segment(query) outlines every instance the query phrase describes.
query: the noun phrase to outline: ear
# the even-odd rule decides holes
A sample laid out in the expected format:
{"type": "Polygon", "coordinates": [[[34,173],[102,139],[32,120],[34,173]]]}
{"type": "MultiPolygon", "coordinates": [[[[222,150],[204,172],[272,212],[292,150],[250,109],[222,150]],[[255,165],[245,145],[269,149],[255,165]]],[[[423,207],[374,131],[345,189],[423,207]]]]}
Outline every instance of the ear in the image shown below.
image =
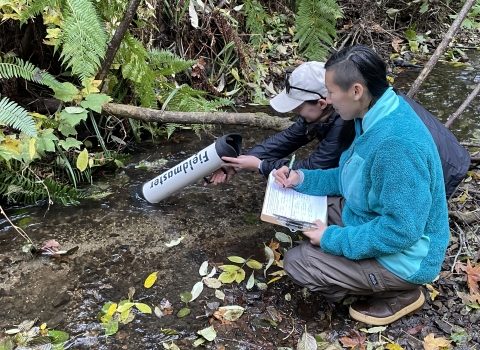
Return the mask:
{"type": "Polygon", "coordinates": [[[319,105],[320,103],[321,109],[325,109],[328,105],[328,104],[325,99],[319,99],[318,101],[319,105]]]}
{"type": "Polygon", "coordinates": [[[362,98],[364,92],[364,88],[362,84],[358,83],[354,83],[352,87],[352,91],[354,100],[358,101],[359,100],[362,98]]]}

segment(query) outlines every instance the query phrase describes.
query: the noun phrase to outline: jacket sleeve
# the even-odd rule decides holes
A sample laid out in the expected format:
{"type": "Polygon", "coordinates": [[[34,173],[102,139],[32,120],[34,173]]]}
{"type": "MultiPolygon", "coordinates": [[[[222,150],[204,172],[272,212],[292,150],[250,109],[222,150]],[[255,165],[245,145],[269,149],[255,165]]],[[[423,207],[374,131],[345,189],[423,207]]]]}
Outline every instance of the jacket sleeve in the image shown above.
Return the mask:
{"type": "Polygon", "coordinates": [[[272,169],[277,169],[286,164],[288,164],[289,160],[285,158],[290,154],[311,141],[311,140],[307,135],[307,124],[302,116],[297,121],[287,129],[280,132],[268,138],[261,143],[253,147],[245,153],[256,157],[263,161],[260,171],[267,178],[272,169]]]}
{"type": "MultiPolygon", "coordinates": [[[[289,163],[289,159],[284,158],[312,140],[307,134],[307,125],[303,117],[300,117],[298,121],[288,129],[266,140],[259,145],[248,151],[247,154],[253,155],[262,160],[261,168],[261,172],[266,178],[271,171],[289,163]]],[[[328,169],[338,166],[339,159],[343,150],[339,142],[339,135],[343,125],[343,121],[338,115],[330,125],[324,124],[318,136],[321,140],[313,152],[306,158],[297,160],[293,165],[293,169],[328,169]]]]}
{"type": "Polygon", "coordinates": [[[344,121],[339,117],[337,117],[329,128],[325,133],[321,142],[317,146],[313,153],[309,157],[299,160],[294,164],[293,169],[306,169],[310,170],[319,169],[330,169],[338,166],[340,157],[343,151],[343,149],[339,141],[340,134],[344,121]]]}

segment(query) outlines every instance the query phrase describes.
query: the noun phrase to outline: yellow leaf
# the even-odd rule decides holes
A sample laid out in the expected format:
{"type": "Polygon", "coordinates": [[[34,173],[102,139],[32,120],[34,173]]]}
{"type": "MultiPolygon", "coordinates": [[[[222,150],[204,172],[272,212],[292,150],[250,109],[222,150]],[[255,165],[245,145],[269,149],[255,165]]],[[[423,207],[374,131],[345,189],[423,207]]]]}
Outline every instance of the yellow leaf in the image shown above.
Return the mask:
{"type": "Polygon", "coordinates": [[[49,119],[44,115],[39,113],[33,112],[32,112],[28,113],[28,114],[34,117],[44,119],[49,119]]]}
{"type": "Polygon", "coordinates": [[[233,272],[224,271],[226,272],[223,272],[219,275],[218,280],[225,284],[230,283],[231,283],[236,280],[237,272],[235,271],[231,271],[233,272]]]}
{"type": "Polygon", "coordinates": [[[9,136],[5,138],[1,144],[2,146],[8,150],[13,152],[19,154],[21,153],[19,149],[20,140],[19,140],[14,137],[11,137],[9,136]]]}
{"type": "Polygon", "coordinates": [[[54,24],[58,26],[62,25],[61,24],[61,20],[58,14],[54,13],[52,14],[48,13],[44,13],[43,16],[44,25],[45,24],[54,24]]]}
{"type": "Polygon", "coordinates": [[[235,281],[238,283],[242,282],[245,278],[245,271],[243,269],[239,269],[237,272],[236,276],[235,281]]]}
{"type": "Polygon", "coordinates": [[[434,287],[429,284],[426,284],[427,289],[432,292],[429,293],[431,294],[430,295],[432,302],[439,293],[439,291],[433,288],[434,287]]]}
{"type": "Polygon", "coordinates": [[[45,37],[45,38],[50,39],[57,39],[60,37],[61,33],[61,29],[59,28],[47,28],[47,34],[45,37]]]}
{"type": "Polygon", "coordinates": [[[236,263],[244,263],[245,261],[245,259],[241,257],[237,256],[229,256],[228,258],[227,256],[228,260],[229,260],[236,263]]]}
{"type": "Polygon", "coordinates": [[[267,284],[273,283],[274,282],[282,278],[280,277],[282,276],[277,276],[279,277],[276,277],[268,281],[267,284]]]}
{"type": "Polygon", "coordinates": [[[144,287],[147,288],[148,288],[152,287],[155,282],[157,278],[157,275],[158,271],[154,271],[156,272],[151,273],[147,278],[144,283],[144,287]]]}
{"type": "Polygon", "coordinates": [[[78,169],[82,172],[87,168],[88,164],[88,152],[86,148],[85,148],[79,155],[77,159],[76,165],[78,169]]]}
{"type": "Polygon", "coordinates": [[[30,159],[34,160],[33,159],[34,155],[35,157],[36,150],[35,146],[36,140],[35,138],[31,138],[29,141],[29,153],[30,159]]]}
{"type": "Polygon", "coordinates": [[[392,77],[391,76],[387,76],[387,79],[390,84],[393,84],[395,79],[392,77]]]}
{"type": "Polygon", "coordinates": [[[234,272],[240,269],[240,267],[235,265],[222,265],[218,267],[220,268],[224,271],[229,272],[234,272]]]}
{"type": "Polygon", "coordinates": [[[117,305],[118,304],[114,303],[110,305],[108,310],[106,314],[106,315],[111,316],[114,314],[117,308],[117,305]]]}
{"type": "Polygon", "coordinates": [[[468,194],[468,187],[467,187],[463,194],[458,198],[458,202],[462,203],[465,202],[466,198],[467,200],[468,194]]]}
{"type": "Polygon", "coordinates": [[[253,269],[262,269],[262,264],[259,262],[253,259],[248,259],[246,263],[247,266],[253,269]]]}
{"type": "Polygon", "coordinates": [[[390,343],[385,346],[385,349],[390,350],[404,350],[404,348],[400,346],[399,345],[394,343],[390,343]]]}
{"type": "Polygon", "coordinates": [[[136,308],[143,313],[152,313],[152,311],[150,307],[146,304],[142,303],[135,303],[136,308]]]}
{"type": "Polygon", "coordinates": [[[86,87],[80,91],[83,97],[85,97],[90,94],[93,93],[97,93],[101,91],[98,88],[100,85],[102,81],[100,80],[96,80],[93,77],[89,78],[87,83],[86,86],[85,86],[85,82],[81,84],[86,87]]]}

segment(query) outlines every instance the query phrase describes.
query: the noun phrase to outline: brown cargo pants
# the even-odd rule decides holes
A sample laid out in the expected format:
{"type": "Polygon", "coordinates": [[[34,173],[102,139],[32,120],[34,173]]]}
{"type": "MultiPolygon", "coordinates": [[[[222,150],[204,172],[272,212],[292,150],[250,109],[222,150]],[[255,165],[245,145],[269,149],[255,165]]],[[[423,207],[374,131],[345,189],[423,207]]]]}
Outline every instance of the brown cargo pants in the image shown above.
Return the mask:
{"type": "MultiPolygon", "coordinates": [[[[319,246],[314,246],[308,240],[287,251],[284,262],[284,270],[295,283],[321,294],[332,301],[341,301],[347,294],[358,295],[367,295],[378,298],[394,297],[403,291],[418,288],[419,285],[408,282],[396,276],[381,265],[376,259],[352,260],[324,252],[319,246]]],[[[341,215],[345,198],[337,197],[328,197],[328,225],[333,224],[343,226],[341,215]]]]}

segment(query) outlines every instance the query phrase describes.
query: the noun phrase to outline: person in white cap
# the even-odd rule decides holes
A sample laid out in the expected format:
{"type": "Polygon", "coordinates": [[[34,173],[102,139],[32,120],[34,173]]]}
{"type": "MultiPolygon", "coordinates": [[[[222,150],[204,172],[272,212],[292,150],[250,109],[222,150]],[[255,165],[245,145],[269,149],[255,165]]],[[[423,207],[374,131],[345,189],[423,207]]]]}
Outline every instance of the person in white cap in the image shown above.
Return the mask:
{"type": "Polygon", "coordinates": [[[270,101],[270,105],[277,111],[283,113],[292,111],[301,117],[290,127],[265,140],[237,158],[222,157],[226,164],[220,169],[216,170],[204,185],[224,183],[230,180],[237,172],[246,171],[258,171],[267,178],[273,169],[277,169],[289,163],[288,156],[303,146],[314,140],[318,140],[318,144],[315,150],[307,158],[295,160],[292,169],[327,169],[337,167],[341,153],[352,143],[355,134],[354,125],[351,121],[344,121],[340,117],[326,101],[327,90],[325,84],[325,74],[324,63],[313,61],[302,64],[291,73],[287,73],[285,79],[285,89],[270,101]]]}

